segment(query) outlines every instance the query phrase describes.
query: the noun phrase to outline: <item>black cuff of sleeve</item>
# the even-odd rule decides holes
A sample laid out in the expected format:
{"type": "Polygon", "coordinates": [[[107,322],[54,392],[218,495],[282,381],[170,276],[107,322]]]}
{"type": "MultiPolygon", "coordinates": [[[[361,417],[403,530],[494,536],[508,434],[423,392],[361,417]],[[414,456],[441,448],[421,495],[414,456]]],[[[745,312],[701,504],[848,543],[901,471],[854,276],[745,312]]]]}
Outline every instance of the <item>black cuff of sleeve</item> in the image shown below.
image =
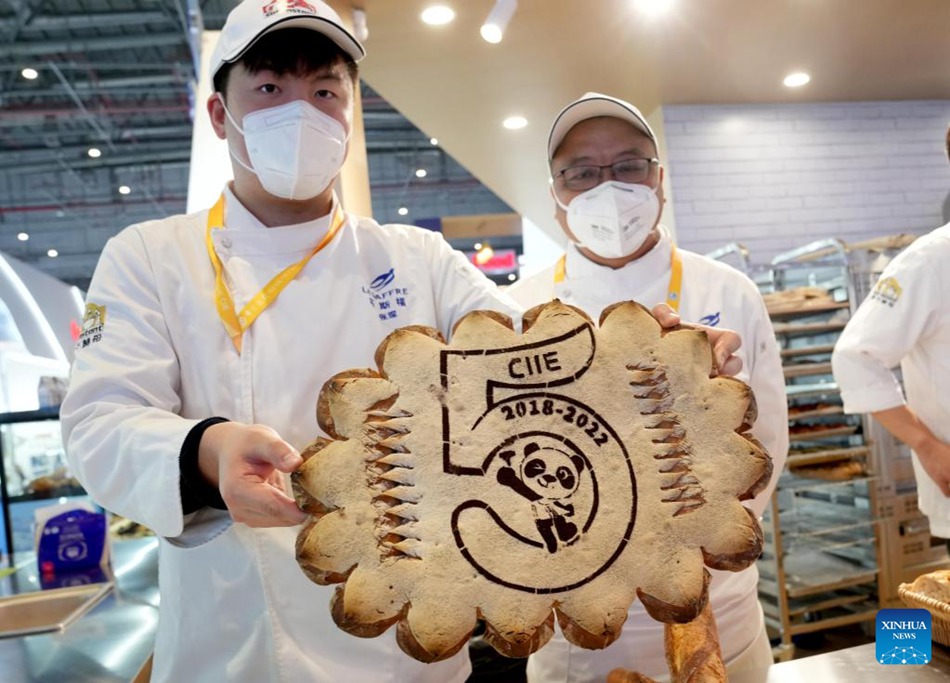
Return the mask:
{"type": "Polygon", "coordinates": [[[204,420],[193,427],[186,436],[182,446],[179,458],[180,480],[180,490],[183,514],[188,514],[196,511],[203,507],[210,507],[221,510],[228,509],[218,489],[207,482],[198,467],[198,457],[200,441],[206,429],[213,425],[230,421],[221,417],[213,417],[204,420]]]}

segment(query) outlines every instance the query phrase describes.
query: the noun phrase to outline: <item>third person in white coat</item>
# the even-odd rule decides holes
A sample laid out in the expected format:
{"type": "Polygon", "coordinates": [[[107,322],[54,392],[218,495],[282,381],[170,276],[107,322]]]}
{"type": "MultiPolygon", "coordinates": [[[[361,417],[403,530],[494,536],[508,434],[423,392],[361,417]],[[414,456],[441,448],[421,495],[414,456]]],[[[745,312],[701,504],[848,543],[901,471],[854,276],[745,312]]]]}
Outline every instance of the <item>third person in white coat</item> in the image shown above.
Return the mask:
{"type": "MultiPolygon", "coordinates": [[[[553,265],[507,289],[508,295],[527,308],[556,298],[580,308],[596,322],[604,308],[617,301],[635,300],[649,308],[664,301],[679,313],[682,321],[729,328],[739,332],[743,343],[738,353],[743,366],[737,377],[752,385],[759,413],[752,431],[774,460],[771,484],[750,503],[757,516],[764,511],[787,456],[788,432],[784,379],[776,339],[761,296],[753,282],[741,272],[709,258],[677,248],[668,230],[660,223],[664,201],[662,171],[654,132],[636,107],[619,99],[591,92],[568,105],[556,118],[549,137],[548,156],[556,218],[569,240],[566,253],[553,265]]],[[[602,651],[583,650],[567,642],[560,632],[528,661],[528,676],[530,683],[578,683],[604,680],[610,670],[620,667],[662,679],[667,673],[663,645],[663,625],[652,620],[638,601],[631,608],[620,639],[602,651]]],[[[772,656],[757,595],[758,572],[755,565],[737,573],[712,571],[710,597],[728,673],[770,666],[772,656]]]]}

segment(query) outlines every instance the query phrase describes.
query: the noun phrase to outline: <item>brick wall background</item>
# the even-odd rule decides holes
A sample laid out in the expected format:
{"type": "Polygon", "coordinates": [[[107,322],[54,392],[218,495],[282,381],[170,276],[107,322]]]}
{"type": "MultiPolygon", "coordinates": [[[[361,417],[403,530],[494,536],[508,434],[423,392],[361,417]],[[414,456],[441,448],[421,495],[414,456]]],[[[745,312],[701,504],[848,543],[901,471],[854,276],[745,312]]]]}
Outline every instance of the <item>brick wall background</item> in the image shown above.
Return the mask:
{"type": "Polygon", "coordinates": [[[950,166],[946,157],[945,137],[950,115],[950,100],[928,101],[820,103],[785,105],[667,105],[663,110],[667,155],[664,161],[670,178],[678,244],[702,254],[734,241],[747,246],[753,266],[767,264],[776,254],[831,236],[850,242],[902,232],[921,234],[950,221],[950,166]]]}

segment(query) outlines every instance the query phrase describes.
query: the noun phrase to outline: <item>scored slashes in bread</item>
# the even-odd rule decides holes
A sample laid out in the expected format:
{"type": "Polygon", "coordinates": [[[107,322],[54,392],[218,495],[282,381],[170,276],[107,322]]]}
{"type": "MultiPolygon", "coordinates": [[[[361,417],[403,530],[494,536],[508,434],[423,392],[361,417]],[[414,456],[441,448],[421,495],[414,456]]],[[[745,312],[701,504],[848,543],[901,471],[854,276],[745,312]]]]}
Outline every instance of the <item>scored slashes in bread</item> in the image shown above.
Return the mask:
{"type": "Polygon", "coordinates": [[[329,438],[318,438],[304,453],[306,460],[293,477],[298,504],[313,516],[298,535],[297,558],[304,572],[318,584],[339,584],[330,609],[337,626],[357,636],[376,636],[395,624],[400,647],[422,662],[442,660],[465,646],[479,618],[486,623],[486,640],[506,656],[527,656],[550,639],[555,615],[567,639],[585,648],[604,648],[617,638],[631,602],[639,597],[653,618],[668,623],[690,623],[707,603],[707,567],[729,570],[745,569],[759,554],[763,537],[755,517],[741,503],[765,487],[771,473],[771,459],[747,432],[756,415],[750,387],[732,378],[712,377],[712,353],[705,333],[685,327],[664,331],[644,307],[629,301],[606,309],[597,327],[579,310],[555,301],[528,311],[519,336],[506,316],[480,311],[464,316],[447,345],[433,329],[417,327],[397,329],[377,348],[377,370],[348,370],[329,379],[318,396],[318,422],[329,438]]]}

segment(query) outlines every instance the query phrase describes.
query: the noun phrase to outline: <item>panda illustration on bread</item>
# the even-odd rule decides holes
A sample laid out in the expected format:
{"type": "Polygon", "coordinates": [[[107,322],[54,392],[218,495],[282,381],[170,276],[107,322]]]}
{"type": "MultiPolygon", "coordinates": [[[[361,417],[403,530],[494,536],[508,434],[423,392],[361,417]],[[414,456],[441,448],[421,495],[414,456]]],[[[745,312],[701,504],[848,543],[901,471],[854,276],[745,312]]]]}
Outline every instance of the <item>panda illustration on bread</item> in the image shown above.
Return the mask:
{"type": "Polygon", "coordinates": [[[585,458],[555,447],[543,447],[532,441],[525,445],[520,455],[514,450],[505,450],[498,454],[505,464],[497,471],[497,481],[530,501],[537,528],[549,553],[555,553],[560,545],[572,545],[579,537],[579,528],[573,520],[575,516],[575,506],[570,500],[579,487],[582,474],[586,468],[585,458]]]}

